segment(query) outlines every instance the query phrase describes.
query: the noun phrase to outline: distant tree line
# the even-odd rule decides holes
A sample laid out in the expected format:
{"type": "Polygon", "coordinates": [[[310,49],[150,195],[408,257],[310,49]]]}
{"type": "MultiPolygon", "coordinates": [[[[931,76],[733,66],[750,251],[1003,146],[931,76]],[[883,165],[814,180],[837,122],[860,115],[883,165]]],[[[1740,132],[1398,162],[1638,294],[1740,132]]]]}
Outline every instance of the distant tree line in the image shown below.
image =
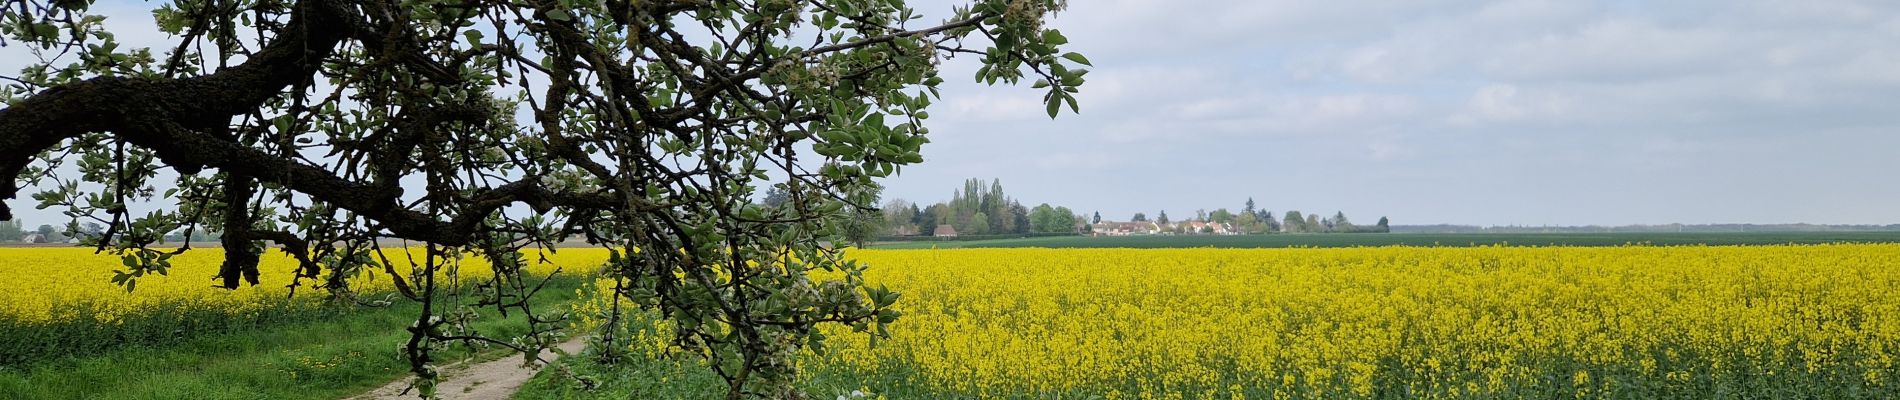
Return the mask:
{"type": "MultiPolygon", "coordinates": [[[[76,238],[95,237],[103,234],[105,226],[92,222],[80,223],[74,222],[63,228],[48,224],[39,225],[33,229],[26,229],[21,221],[0,221],[0,242],[11,243],[67,243],[76,238]]],[[[165,243],[179,243],[187,240],[203,242],[216,241],[221,237],[215,232],[205,232],[201,230],[191,233],[189,239],[183,230],[167,234],[164,238],[165,243]]]]}
{"type": "MultiPolygon", "coordinates": [[[[950,228],[945,233],[953,232],[960,236],[979,236],[1075,233],[1088,228],[1085,218],[1066,207],[1054,206],[1045,203],[1029,208],[1004,193],[1000,180],[992,179],[988,184],[973,178],[964,182],[962,187],[954,190],[950,200],[925,206],[900,198],[884,201],[877,210],[854,210],[854,216],[840,225],[841,233],[847,240],[860,247],[879,237],[933,236],[940,226],[950,228]]],[[[775,207],[785,204],[791,200],[785,191],[772,187],[765,192],[762,204],[775,207]]],[[[873,188],[873,200],[881,198],[881,188],[873,188]]]]}
{"type": "MultiPolygon", "coordinates": [[[[1253,199],[1249,198],[1238,212],[1223,208],[1208,211],[1204,209],[1197,210],[1192,218],[1187,220],[1175,220],[1170,218],[1166,210],[1161,210],[1151,219],[1147,213],[1136,213],[1130,218],[1131,222],[1151,222],[1157,225],[1162,232],[1182,234],[1211,233],[1230,227],[1235,231],[1230,233],[1259,234],[1282,233],[1383,233],[1391,231],[1388,218],[1382,217],[1375,223],[1368,225],[1356,224],[1342,212],[1335,212],[1332,216],[1322,217],[1317,214],[1305,214],[1297,210],[1286,211],[1280,219],[1271,212],[1259,207],[1253,199]],[[1208,223],[1219,224],[1219,228],[1208,223]]],[[[1101,223],[1098,212],[1094,223],[1101,223]]]]}
{"type": "MultiPolygon", "coordinates": [[[[22,223],[16,220],[0,222],[0,242],[43,243],[64,243],[69,241],[70,236],[66,235],[66,231],[51,225],[42,224],[33,229],[26,229],[22,223]]],[[[96,235],[100,230],[97,224],[92,224],[89,230],[78,231],[79,235],[92,234],[96,235]]]]}
{"type": "Polygon", "coordinates": [[[962,187],[955,189],[948,201],[925,205],[901,199],[893,199],[883,204],[884,234],[892,236],[936,236],[940,227],[949,227],[944,233],[952,232],[962,236],[1023,234],[1072,233],[1087,229],[1086,218],[1067,207],[1042,203],[1032,207],[1025,207],[1021,202],[1005,193],[999,179],[992,179],[987,185],[980,179],[972,178],[964,181],[962,187]]]}
{"type": "MultiPolygon", "coordinates": [[[[1091,233],[1095,226],[1106,222],[1098,211],[1086,216],[1067,207],[1042,203],[1030,208],[1006,193],[999,179],[983,180],[971,177],[953,191],[949,200],[926,205],[899,198],[886,200],[877,211],[860,211],[858,216],[842,226],[846,237],[860,245],[879,236],[903,237],[953,234],[960,236],[1037,235],[1048,234],[1091,233]]],[[[1238,212],[1223,208],[1213,210],[1197,209],[1192,217],[1178,220],[1170,217],[1165,209],[1151,217],[1145,213],[1135,213],[1132,222],[1152,222],[1160,233],[1189,234],[1362,233],[1383,233],[1392,231],[1387,218],[1382,217],[1372,224],[1357,224],[1344,213],[1337,211],[1328,217],[1289,209],[1278,218],[1249,198],[1238,212]]],[[[763,202],[767,205],[783,204],[789,200],[784,192],[773,189],[767,191],[763,202]]]]}

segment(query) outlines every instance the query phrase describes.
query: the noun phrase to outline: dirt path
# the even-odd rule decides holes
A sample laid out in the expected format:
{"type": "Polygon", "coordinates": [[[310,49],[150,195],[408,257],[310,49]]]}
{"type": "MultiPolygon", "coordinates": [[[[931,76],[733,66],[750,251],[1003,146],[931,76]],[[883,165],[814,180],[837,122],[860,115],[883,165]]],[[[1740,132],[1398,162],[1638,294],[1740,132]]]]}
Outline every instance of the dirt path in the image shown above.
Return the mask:
{"type": "MultiPolygon", "coordinates": [[[[524,368],[518,353],[500,359],[474,364],[463,364],[444,368],[438,386],[438,392],[443,399],[502,400],[510,398],[516,390],[537,373],[539,368],[524,368]]],[[[410,389],[412,377],[404,377],[367,393],[352,397],[347,400],[390,400],[419,398],[417,393],[410,389]]],[[[585,346],[585,338],[576,338],[555,346],[570,354],[578,354],[585,346]]],[[[539,354],[541,359],[552,361],[559,355],[551,351],[545,350],[539,354]]]]}

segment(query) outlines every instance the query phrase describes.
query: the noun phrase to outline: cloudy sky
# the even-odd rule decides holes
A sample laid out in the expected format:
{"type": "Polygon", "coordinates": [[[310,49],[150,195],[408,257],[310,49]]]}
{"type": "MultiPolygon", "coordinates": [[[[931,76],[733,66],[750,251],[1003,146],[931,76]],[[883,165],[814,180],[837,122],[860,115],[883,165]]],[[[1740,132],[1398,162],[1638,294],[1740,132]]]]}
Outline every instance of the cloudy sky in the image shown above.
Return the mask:
{"type": "MultiPolygon", "coordinates": [[[[1389,215],[1395,223],[1544,224],[1718,223],[1727,222],[1900,223],[1900,28],[1900,2],[1811,0],[1635,1],[1077,0],[1054,22],[1097,65],[1082,93],[1082,114],[1049,121],[1035,91],[961,84],[950,89],[932,119],[933,143],[926,148],[927,162],[890,181],[888,195],[923,201],[945,200],[963,177],[1001,178],[1008,192],[1028,203],[1048,202],[1121,220],[1138,211],[1191,215],[1195,209],[1238,208],[1249,196],[1268,209],[1346,213],[1361,222],[1389,215]]],[[[952,63],[949,78],[969,77],[971,63],[952,63]]]]}
{"type": "MultiPolygon", "coordinates": [[[[1272,211],[1343,212],[1363,223],[1388,215],[1397,224],[1561,225],[1659,223],[1900,223],[1900,79],[1900,2],[1812,0],[1643,1],[1077,0],[1053,22],[1097,65],[1081,95],[1082,113],[1051,121],[1042,111],[1037,90],[969,84],[975,60],[955,60],[945,65],[951,84],[932,113],[928,161],[888,181],[886,196],[926,202],[945,201],[964,178],[1000,178],[1011,195],[1028,204],[1047,202],[1121,221],[1138,212],[1191,216],[1195,209],[1239,208],[1249,196],[1272,211]]],[[[149,3],[102,2],[98,7],[129,42],[165,43],[150,26],[149,3]]],[[[0,70],[15,71],[23,60],[17,46],[0,49],[0,70]]],[[[952,2],[931,0],[915,7],[940,17],[952,2]]],[[[31,209],[31,200],[13,200],[16,208],[31,209]]]]}

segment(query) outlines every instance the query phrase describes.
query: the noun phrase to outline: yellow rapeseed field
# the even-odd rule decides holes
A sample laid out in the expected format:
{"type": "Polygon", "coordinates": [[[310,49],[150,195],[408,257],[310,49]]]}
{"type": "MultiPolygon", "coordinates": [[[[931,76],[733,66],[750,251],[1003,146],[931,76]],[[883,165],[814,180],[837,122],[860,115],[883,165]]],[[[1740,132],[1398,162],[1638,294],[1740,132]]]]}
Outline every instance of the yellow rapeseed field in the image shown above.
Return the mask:
{"type": "Polygon", "coordinates": [[[866,336],[833,329],[832,351],[807,358],[806,367],[816,380],[860,382],[872,392],[903,398],[954,396],[1055,398],[1362,398],[1366,397],[1491,398],[1611,397],[1900,398],[1900,381],[1893,376],[1900,351],[1900,244],[1739,247],[1546,247],[1290,249],[1009,249],[854,251],[853,256],[874,266],[866,278],[903,293],[904,317],[895,324],[893,338],[870,345],[866,336]]]}
{"type": "MultiPolygon", "coordinates": [[[[1522,398],[1583,397],[1900,398],[1896,359],[1900,354],[1900,244],[1837,245],[1726,247],[1540,247],[1289,249],[1062,249],[852,250],[850,256],[873,266],[865,278],[903,293],[892,338],[872,344],[867,336],[830,326],[828,352],[810,354],[801,362],[812,385],[849,386],[893,398],[990,397],[1039,398],[1522,398]]],[[[181,302],[243,313],[283,297],[293,263],[277,255],[266,256],[264,285],[232,291],[211,287],[219,254],[203,249],[177,260],[171,277],[148,279],[131,295],[107,281],[118,260],[77,249],[0,249],[0,315],[15,321],[57,321],[83,309],[104,320],[181,302]]],[[[606,255],[598,250],[562,250],[559,265],[595,265],[606,255]]],[[[650,354],[664,351],[664,323],[633,345],[650,354]]],[[[603,308],[598,298],[577,308],[584,315],[603,308]]],[[[385,276],[358,282],[364,289],[388,284],[385,276]]],[[[481,276],[483,270],[472,258],[463,277],[481,276]]]]}
{"type": "MultiPolygon", "coordinates": [[[[0,322],[17,326],[64,322],[81,319],[110,323],[157,310],[213,310],[234,315],[275,312],[291,303],[286,300],[297,262],[279,251],[269,251],[260,262],[261,284],[232,290],[215,287],[213,279],[223,259],[220,249],[194,249],[174,258],[167,276],[150,275],[141,279],[132,293],[110,282],[115,270],[126,269],[118,257],[94,253],[91,248],[0,248],[0,322]]],[[[542,276],[564,265],[568,274],[590,275],[605,258],[604,250],[576,249],[548,255],[550,263],[539,263],[539,255],[529,256],[530,271],[542,276]]],[[[393,290],[390,278],[379,271],[352,278],[352,287],[359,292],[373,294],[393,290]]],[[[471,256],[463,260],[457,275],[464,280],[489,278],[493,275],[484,259],[471,256]]],[[[409,254],[413,254],[417,263],[423,262],[421,250],[388,252],[399,273],[410,273],[409,254]]],[[[306,304],[325,295],[311,288],[322,282],[305,279],[298,295],[306,304]]]]}

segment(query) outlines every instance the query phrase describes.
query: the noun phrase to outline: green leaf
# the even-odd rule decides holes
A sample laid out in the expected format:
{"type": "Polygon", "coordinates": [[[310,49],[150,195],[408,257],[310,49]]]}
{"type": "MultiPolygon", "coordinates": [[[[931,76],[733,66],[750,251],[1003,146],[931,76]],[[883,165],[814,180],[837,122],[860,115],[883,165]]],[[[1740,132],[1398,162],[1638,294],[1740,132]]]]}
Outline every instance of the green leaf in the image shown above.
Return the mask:
{"type": "Polygon", "coordinates": [[[475,47],[479,46],[484,34],[477,30],[469,30],[464,32],[464,35],[471,47],[475,47]]]}
{"type": "Polygon", "coordinates": [[[1047,107],[1047,113],[1052,119],[1058,116],[1061,104],[1061,100],[1052,96],[1045,99],[1047,107]]]}
{"type": "Polygon", "coordinates": [[[1085,57],[1082,54],[1074,52],[1070,52],[1061,56],[1064,58],[1082,65],[1088,66],[1092,66],[1091,62],[1085,57]]]}
{"type": "Polygon", "coordinates": [[[1058,46],[1068,43],[1068,39],[1057,30],[1053,29],[1043,31],[1043,40],[1046,44],[1058,46]]]}
{"type": "Polygon", "coordinates": [[[1071,72],[1067,73],[1062,76],[1062,82],[1064,86],[1073,87],[1082,85],[1084,82],[1082,75],[1086,72],[1085,70],[1081,73],[1071,72]]]}
{"type": "Polygon", "coordinates": [[[567,11],[559,9],[555,9],[547,12],[546,15],[549,19],[565,22],[572,21],[572,16],[567,11]]]}

